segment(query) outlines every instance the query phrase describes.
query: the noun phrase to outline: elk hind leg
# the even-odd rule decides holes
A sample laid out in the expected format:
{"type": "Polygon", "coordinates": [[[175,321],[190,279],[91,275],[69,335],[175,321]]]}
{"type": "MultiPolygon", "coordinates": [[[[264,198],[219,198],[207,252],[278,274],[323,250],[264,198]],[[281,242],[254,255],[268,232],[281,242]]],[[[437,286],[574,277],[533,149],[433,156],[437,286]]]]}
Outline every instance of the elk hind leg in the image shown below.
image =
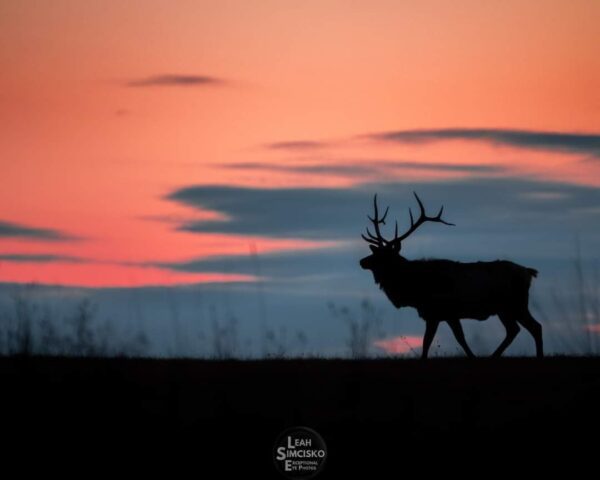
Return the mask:
{"type": "Polygon", "coordinates": [[[536,349],[536,356],[539,358],[544,357],[543,348],[542,325],[534,318],[528,310],[527,310],[524,315],[519,318],[519,322],[524,328],[528,330],[533,337],[535,341],[536,349]]]}
{"type": "Polygon", "coordinates": [[[512,342],[521,329],[513,316],[509,316],[505,314],[500,314],[499,317],[504,326],[506,330],[506,336],[505,338],[491,356],[496,357],[502,356],[501,355],[512,342]]]}
{"type": "Polygon", "coordinates": [[[460,346],[462,347],[468,357],[473,358],[475,357],[474,353],[470,349],[466,341],[462,327],[459,319],[454,319],[456,320],[451,320],[447,321],[447,322],[460,346]]]}
{"type": "Polygon", "coordinates": [[[439,323],[438,321],[429,321],[425,320],[426,328],[423,340],[422,353],[421,358],[426,359],[428,355],[428,352],[436,332],[438,327],[439,323]]]}

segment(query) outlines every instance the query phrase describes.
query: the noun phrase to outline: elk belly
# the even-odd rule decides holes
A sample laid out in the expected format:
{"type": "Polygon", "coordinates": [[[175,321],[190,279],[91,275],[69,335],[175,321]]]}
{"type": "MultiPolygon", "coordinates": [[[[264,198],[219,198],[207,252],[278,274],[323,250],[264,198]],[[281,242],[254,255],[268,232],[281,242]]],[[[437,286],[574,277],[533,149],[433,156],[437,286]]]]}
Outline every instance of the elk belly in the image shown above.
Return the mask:
{"type": "Polygon", "coordinates": [[[454,319],[472,319],[482,321],[497,313],[490,306],[478,302],[466,301],[462,301],[459,299],[444,297],[432,297],[427,301],[415,306],[420,317],[427,320],[444,321],[454,319]]]}

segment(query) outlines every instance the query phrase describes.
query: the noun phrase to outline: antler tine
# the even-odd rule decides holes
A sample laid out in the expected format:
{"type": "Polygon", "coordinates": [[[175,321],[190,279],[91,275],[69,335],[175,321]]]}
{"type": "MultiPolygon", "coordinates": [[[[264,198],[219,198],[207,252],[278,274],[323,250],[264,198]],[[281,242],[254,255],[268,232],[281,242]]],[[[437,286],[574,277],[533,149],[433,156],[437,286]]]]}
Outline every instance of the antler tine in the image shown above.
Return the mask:
{"type": "Polygon", "coordinates": [[[444,206],[442,205],[438,214],[435,218],[439,222],[449,226],[455,226],[455,224],[451,223],[446,221],[441,218],[444,208],[444,206]]]}
{"type": "Polygon", "coordinates": [[[366,231],[367,233],[370,238],[376,241],[378,241],[379,240],[377,236],[373,235],[370,231],[368,227],[367,226],[366,231]]]}
{"type": "Polygon", "coordinates": [[[387,206],[383,216],[379,222],[379,223],[384,224],[385,224],[385,220],[389,211],[389,206],[387,206]]]}
{"type": "Polygon", "coordinates": [[[374,236],[367,227],[367,233],[368,237],[361,235],[363,239],[364,239],[370,243],[373,243],[379,246],[387,245],[390,242],[382,236],[379,226],[381,224],[385,224],[385,220],[389,211],[389,205],[386,209],[382,218],[379,218],[379,211],[377,201],[377,194],[375,194],[373,199],[374,213],[374,217],[367,215],[368,219],[372,222],[375,230],[375,234],[374,236]]]}
{"type": "MultiPolygon", "coordinates": [[[[373,223],[376,235],[380,245],[382,245],[386,243],[386,242],[381,233],[379,228],[379,224],[383,221],[379,219],[379,215],[377,201],[377,194],[375,194],[374,197],[374,206],[375,218],[370,220],[373,222],[373,223]]],[[[387,215],[387,211],[386,209],[386,213],[387,215]]]]}
{"type": "Polygon", "coordinates": [[[371,222],[376,223],[374,222],[378,221],[378,211],[377,198],[377,194],[374,195],[374,199],[373,201],[375,218],[370,217],[372,216],[367,215],[368,218],[371,222]]]}
{"type": "Polygon", "coordinates": [[[361,237],[370,244],[377,245],[379,245],[379,243],[378,241],[367,237],[363,234],[361,234],[361,237]]]}
{"type": "Polygon", "coordinates": [[[375,194],[374,197],[374,208],[375,218],[370,217],[372,216],[367,215],[370,221],[379,223],[385,224],[385,220],[387,216],[389,209],[389,205],[386,209],[382,218],[380,220],[379,218],[377,200],[377,194],[375,194]]]}
{"type": "Polygon", "coordinates": [[[416,193],[416,192],[413,191],[413,195],[414,195],[418,203],[420,210],[420,216],[425,216],[425,210],[422,202],[416,193]]]}
{"type": "Polygon", "coordinates": [[[442,223],[450,226],[454,226],[454,224],[446,221],[441,218],[443,213],[443,204],[440,209],[440,210],[436,216],[432,217],[427,216],[424,206],[421,200],[417,194],[413,192],[419,207],[420,211],[419,217],[415,222],[412,213],[412,211],[409,207],[409,212],[410,220],[411,224],[409,229],[401,236],[394,239],[394,242],[398,242],[404,240],[409,236],[424,223],[428,221],[433,222],[442,223]]]}

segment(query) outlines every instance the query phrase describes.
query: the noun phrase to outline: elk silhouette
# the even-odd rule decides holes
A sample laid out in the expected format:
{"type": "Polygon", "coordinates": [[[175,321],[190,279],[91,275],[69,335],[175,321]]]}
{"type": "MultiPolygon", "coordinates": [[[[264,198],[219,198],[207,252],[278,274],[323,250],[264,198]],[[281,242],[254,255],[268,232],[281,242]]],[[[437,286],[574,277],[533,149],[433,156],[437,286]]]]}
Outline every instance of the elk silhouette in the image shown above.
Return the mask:
{"type": "Polygon", "coordinates": [[[496,314],[506,328],[506,337],[491,356],[499,357],[512,342],[520,330],[519,324],[529,331],[535,341],[537,357],[543,357],[542,325],[534,319],[528,309],[529,291],[532,278],[537,276],[538,271],[507,261],[497,261],[466,263],[442,259],[409,260],[400,255],[401,242],[426,222],[434,222],[454,226],[442,218],[443,205],[436,216],[428,216],[419,197],[413,192],[420,210],[420,217],[415,221],[409,207],[410,228],[399,237],[397,221],[393,240],[386,240],[381,234],[380,225],[384,224],[390,207],[385,210],[383,217],[379,218],[377,195],[374,196],[374,217],[367,216],[374,226],[375,235],[367,228],[366,235],[361,235],[369,244],[372,254],[360,260],[361,267],[372,272],[375,281],[396,308],[413,307],[426,324],[422,350],[422,358],[427,358],[428,352],[440,322],[447,322],[458,342],[469,358],[475,356],[466,342],[460,320],[467,319],[485,320],[496,314]]]}

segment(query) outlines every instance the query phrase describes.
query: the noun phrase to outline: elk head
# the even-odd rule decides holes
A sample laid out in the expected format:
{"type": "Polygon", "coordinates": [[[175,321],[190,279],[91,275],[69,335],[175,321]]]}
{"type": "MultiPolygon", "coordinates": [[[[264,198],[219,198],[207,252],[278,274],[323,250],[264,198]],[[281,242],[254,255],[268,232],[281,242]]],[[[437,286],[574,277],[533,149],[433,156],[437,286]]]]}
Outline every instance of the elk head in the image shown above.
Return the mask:
{"type": "Polygon", "coordinates": [[[453,226],[454,224],[447,222],[441,218],[444,207],[442,206],[436,216],[431,217],[426,214],[424,206],[417,194],[413,192],[420,210],[419,218],[415,221],[411,210],[409,207],[410,227],[403,235],[398,236],[398,225],[396,220],[394,238],[390,240],[385,239],[381,233],[380,226],[385,225],[385,221],[389,210],[388,206],[380,219],[377,201],[377,195],[374,196],[374,217],[368,216],[373,225],[375,231],[374,235],[367,227],[366,235],[362,234],[361,237],[368,243],[372,254],[360,260],[360,266],[364,269],[372,271],[376,282],[380,284],[383,278],[384,273],[393,267],[399,261],[406,260],[400,256],[401,242],[407,238],[425,222],[435,222],[453,226]]]}

